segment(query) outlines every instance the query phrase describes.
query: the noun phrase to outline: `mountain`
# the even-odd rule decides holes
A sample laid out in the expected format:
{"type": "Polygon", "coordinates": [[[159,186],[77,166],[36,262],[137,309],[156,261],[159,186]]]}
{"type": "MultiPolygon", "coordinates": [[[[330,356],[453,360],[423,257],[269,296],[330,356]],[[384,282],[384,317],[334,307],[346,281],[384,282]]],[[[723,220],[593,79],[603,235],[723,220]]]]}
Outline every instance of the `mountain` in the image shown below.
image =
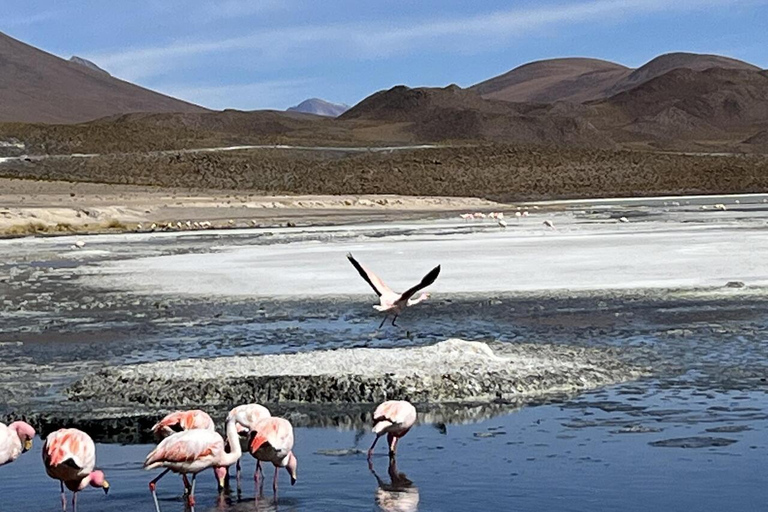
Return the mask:
{"type": "Polygon", "coordinates": [[[748,63],[723,56],[678,52],[660,55],[639,68],[633,69],[612,62],[595,59],[577,58],[554,59],[538,61],[518,67],[504,74],[479,83],[470,88],[487,98],[508,101],[550,103],[558,101],[582,102],[603,99],[638,86],[652,79],[677,69],[689,69],[695,71],[702,71],[713,68],[757,71],[761,69],[748,63]]]}
{"type": "Polygon", "coordinates": [[[674,70],[685,69],[696,71],[702,71],[713,68],[752,71],[760,71],[759,67],[736,59],[715,55],[678,52],[658,56],[615,83],[607,92],[608,96],[630,89],[674,70]]]}
{"type": "Polygon", "coordinates": [[[618,134],[630,134],[634,137],[652,141],[693,140],[731,141],[736,142],[745,141],[768,127],[768,72],[750,68],[723,68],[715,67],[698,71],[687,68],[674,69],[641,84],[604,100],[590,103],[589,119],[602,131],[611,131],[616,139],[618,134]]]}
{"type": "Polygon", "coordinates": [[[72,56],[69,60],[71,62],[85,67],[93,71],[99,72],[103,75],[112,76],[107,71],[101,68],[90,60],[76,56],[72,56]]]}
{"type": "Polygon", "coordinates": [[[599,132],[587,121],[577,115],[575,110],[486,99],[474,91],[453,85],[443,88],[412,88],[400,86],[373,94],[343,114],[340,120],[379,121],[379,131],[387,131],[382,124],[388,124],[391,131],[401,130],[411,134],[413,142],[463,140],[578,145],[590,147],[613,147],[612,141],[599,132]]]}
{"type": "Polygon", "coordinates": [[[611,62],[597,59],[581,58],[560,58],[533,62],[518,67],[506,73],[474,85],[471,89],[487,98],[515,102],[533,102],[548,103],[556,101],[566,101],[581,102],[602,97],[605,91],[632,72],[630,68],[611,62]]]}
{"type": "Polygon", "coordinates": [[[0,122],[78,123],[106,116],[132,112],[207,112],[205,108],[164,95],[115,78],[104,72],[80,61],[68,61],[45,52],[0,33],[0,122]]]}
{"type": "Polygon", "coordinates": [[[306,100],[295,106],[288,108],[287,111],[294,112],[298,112],[330,117],[338,117],[350,108],[347,104],[336,104],[317,98],[312,98],[306,100]]]}

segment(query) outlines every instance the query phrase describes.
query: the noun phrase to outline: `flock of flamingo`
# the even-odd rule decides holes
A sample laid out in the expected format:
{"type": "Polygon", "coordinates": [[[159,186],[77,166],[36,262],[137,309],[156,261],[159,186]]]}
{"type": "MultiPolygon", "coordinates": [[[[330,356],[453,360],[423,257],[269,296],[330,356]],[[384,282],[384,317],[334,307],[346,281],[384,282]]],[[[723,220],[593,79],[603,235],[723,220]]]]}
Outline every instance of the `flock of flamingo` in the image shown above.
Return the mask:
{"type": "MultiPolygon", "coordinates": [[[[291,485],[296,484],[298,460],[293,453],[294,441],[293,427],[287,419],[272,416],[267,408],[258,403],[237,406],[228,413],[225,424],[225,438],[216,432],[214,420],[202,410],[179,411],[166,415],[151,430],[159,443],[146,457],[142,467],[148,470],[163,468],[162,472],[148,484],[156,509],[160,512],[156,489],[158,481],[171,471],[182,475],[187,503],[194,512],[196,475],[205,470],[213,469],[220,492],[226,489],[230,466],[235,465],[238,490],[241,482],[240,460],[245,450],[258,460],[253,478],[260,490],[264,483],[262,463],[270,463],[274,466],[273,491],[277,495],[279,470],[284,467],[290,476],[291,485]]],[[[72,492],[72,507],[76,508],[78,492],[90,486],[109,492],[110,486],[103,472],[95,469],[96,461],[95,445],[89,434],[74,428],[63,428],[49,434],[45,439],[42,450],[43,463],[47,474],[60,482],[62,511],[66,511],[65,487],[72,492]]],[[[393,324],[402,311],[429,298],[427,292],[413,298],[420,291],[433,283],[440,273],[440,266],[435,267],[416,285],[401,293],[394,292],[375,274],[356,260],[351,254],[347,254],[348,260],[379,297],[379,304],[372,306],[385,315],[379,329],[391,315],[393,324]]],[[[369,464],[379,438],[386,434],[390,459],[395,457],[398,440],[408,432],[417,420],[417,411],[410,402],[391,399],[379,405],[374,411],[372,428],[375,438],[368,452],[369,464]]],[[[21,420],[7,425],[0,423],[0,466],[13,462],[23,453],[31,449],[36,432],[33,427],[21,420]]]]}

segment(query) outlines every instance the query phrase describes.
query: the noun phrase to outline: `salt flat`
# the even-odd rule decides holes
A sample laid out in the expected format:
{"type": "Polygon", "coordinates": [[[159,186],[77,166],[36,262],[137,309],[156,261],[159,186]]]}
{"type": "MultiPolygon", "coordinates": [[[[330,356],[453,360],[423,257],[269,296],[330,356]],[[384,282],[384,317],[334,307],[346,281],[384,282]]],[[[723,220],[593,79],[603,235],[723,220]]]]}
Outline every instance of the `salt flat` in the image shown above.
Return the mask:
{"type": "MultiPolygon", "coordinates": [[[[768,285],[768,272],[763,255],[768,251],[767,213],[755,204],[751,210],[723,211],[702,210],[695,206],[675,208],[633,207],[629,211],[612,206],[544,213],[532,211],[530,216],[517,219],[507,214],[508,227],[504,230],[491,221],[464,222],[456,219],[321,228],[256,230],[240,231],[236,238],[223,235],[206,249],[188,253],[140,256],[106,262],[88,269],[87,283],[92,286],[155,294],[222,296],[314,296],[367,294],[371,292],[344,257],[347,251],[378,273],[394,290],[405,290],[439,262],[443,271],[431,290],[437,294],[564,290],[722,287],[729,281],[742,281],[751,287],[768,285]],[[633,215],[629,223],[618,222],[619,215],[633,215]],[[555,230],[541,224],[547,218],[554,222],[555,230]]],[[[126,247],[112,248],[125,253],[126,247]]]]}

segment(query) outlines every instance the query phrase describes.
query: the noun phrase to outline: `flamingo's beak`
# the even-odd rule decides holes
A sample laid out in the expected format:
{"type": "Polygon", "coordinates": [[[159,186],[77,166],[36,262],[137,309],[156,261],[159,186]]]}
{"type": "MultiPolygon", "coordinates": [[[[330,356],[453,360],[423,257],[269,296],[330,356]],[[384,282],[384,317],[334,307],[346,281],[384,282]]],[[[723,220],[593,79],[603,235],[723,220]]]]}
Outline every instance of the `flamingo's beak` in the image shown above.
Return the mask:
{"type": "Polygon", "coordinates": [[[27,452],[28,451],[32,448],[33,444],[33,443],[32,439],[26,439],[23,446],[23,452],[27,452]]]}
{"type": "Polygon", "coordinates": [[[102,486],[103,489],[106,495],[107,494],[109,493],[110,486],[109,482],[105,480],[102,486]]]}

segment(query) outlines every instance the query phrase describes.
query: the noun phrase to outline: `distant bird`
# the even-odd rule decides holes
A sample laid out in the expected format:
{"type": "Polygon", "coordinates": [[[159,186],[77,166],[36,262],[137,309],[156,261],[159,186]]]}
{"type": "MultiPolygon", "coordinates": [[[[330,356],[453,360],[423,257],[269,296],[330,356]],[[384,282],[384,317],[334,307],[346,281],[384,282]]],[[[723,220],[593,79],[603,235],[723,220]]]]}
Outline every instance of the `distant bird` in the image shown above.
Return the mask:
{"type": "Polygon", "coordinates": [[[35,433],[34,428],[22,421],[16,421],[7,426],[0,422],[0,466],[13,462],[23,453],[27,452],[31,448],[35,433]]]}
{"type": "Polygon", "coordinates": [[[47,474],[52,478],[60,481],[62,510],[66,510],[65,485],[73,494],[72,501],[73,509],[76,509],[77,493],[89,486],[103,489],[106,495],[109,490],[109,485],[102,471],[94,470],[95,462],[95,446],[93,440],[86,433],[76,429],[61,429],[48,435],[42,449],[42,457],[47,474]]]}
{"type": "Polygon", "coordinates": [[[720,204],[715,204],[714,207],[717,210],[725,211],[727,209],[725,205],[726,204],[718,203],[720,204]]]}
{"type": "Polygon", "coordinates": [[[460,218],[466,221],[474,219],[473,218],[473,214],[469,213],[463,213],[465,214],[460,214],[460,218]]]}
{"type": "Polygon", "coordinates": [[[184,411],[178,411],[168,414],[152,427],[152,432],[157,440],[161,440],[175,433],[187,430],[198,429],[215,430],[215,424],[210,416],[202,410],[188,410],[184,411]]]}
{"type": "Polygon", "coordinates": [[[515,212],[515,217],[519,218],[522,217],[522,213],[520,211],[516,211],[518,212],[515,212]]]}
{"type": "Polygon", "coordinates": [[[84,241],[80,240],[77,240],[74,245],[76,248],[80,249],[84,247],[86,245],[84,241]]]}
{"type": "Polygon", "coordinates": [[[555,229],[554,223],[550,220],[545,220],[544,222],[543,220],[543,225],[549,228],[554,229],[555,229]]]}
{"type": "Polygon", "coordinates": [[[497,223],[500,227],[505,228],[507,227],[507,222],[501,219],[497,221],[497,223]]]}
{"type": "Polygon", "coordinates": [[[522,212],[522,217],[527,217],[529,216],[529,212],[527,210],[522,212]]]}
{"type": "MultiPolygon", "coordinates": [[[[270,411],[262,405],[253,403],[237,406],[230,411],[227,418],[228,421],[233,420],[236,424],[236,428],[239,435],[241,450],[248,450],[248,440],[251,429],[258,421],[272,416],[270,411]]],[[[241,476],[241,465],[239,459],[236,464],[236,478],[239,487],[241,476]]]]}
{"type": "Polygon", "coordinates": [[[239,442],[235,420],[229,420],[226,426],[227,440],[231,451],[226,452],[224,440],[217,432],[205,429],[193,429],[176,433],[164,439],[147,457],[143,465],[145,469],[149,470],[161,467],[166,468],[161,474],[150,482],[149,487],[154,500],[157,512],[160,512],[156,491],[156,483],[170,471],[184,475],[192,474],[191,483],[187,497],[189,505],[194,512],[195,499],[194,495],[196,475],[209,468],[213,468],[221,489],[224,485],[224,481],[227,473],[226,468],[237,462],[242,454],[239,442]]]}
{"type": "Polygon", "coordinates": [[[369,461],[373,455],[375,446],[382,435],[387,434],[390,457],[394,457],[396,453],[396,446],[399,438],[407,434],[411,427],[415,424],[417,417],[417,412],[413,405],[407,401],[384,401],[377,407],[373,416],[373,427],[372,431],[377,435],[368,452],[369,461]]]}
{"type": "Polygon", "coordinates": [[[426,300],[431,296],[427,293],[423,293],[418,297],[414,299],[412,298],[416,293],[430,285],[435,281],[439,274],[441,269],[440,265],[431,270],[421,281],[420,283],[410,288],[401,294],[394,292],[375,274],[362,265],[348,252],[347,258],[379,297],[380,304],[372,306],[379,311],[387,313],[378,328],[382,327],[390,314],[394,315],[391,325],[396,326],[395,322],[399,314],[401,314],[406,307],[412,306],[426,300]]]}
{"type": "Polygon", "coordinates": [[[621,217],[617,220],[622,223],[628,223],[629,221],[630,220],[626,217],[621,217]]]}
{"type": "Polygon", "coordinates": [[[291,423],[283,418],[270,417],[259,421],[253,425],[249,445],[249,451],[253,457],[257,459],[257,472],[260,466],[260,462],[270,462],[276,467],[273,482],[273,490],[276,494],[278,487],[278,476],[280,468],[285,467],[291,478],[291,486],[297,482],[297,459],[293,453],[294,439],[293,429],[291,423]]]}

